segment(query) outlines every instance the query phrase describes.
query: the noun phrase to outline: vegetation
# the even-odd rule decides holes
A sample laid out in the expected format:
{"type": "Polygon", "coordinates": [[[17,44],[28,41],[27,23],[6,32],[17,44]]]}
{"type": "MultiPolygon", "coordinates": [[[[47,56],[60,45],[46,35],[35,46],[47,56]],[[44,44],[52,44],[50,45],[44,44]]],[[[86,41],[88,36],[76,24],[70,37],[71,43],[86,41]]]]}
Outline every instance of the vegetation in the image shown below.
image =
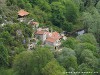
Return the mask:
{"type": "Polygon", "coordinates": [[[0,0],[0,75],[100,75],[100,0],[0,0]],[[29,52],[27,46],[29,42],[29,38],[33,37],[34,36],[33,32],[35,32],[30,25],[28,25],[29,20],[33,20],[31,19],[40,23],[40,27],[47,27],[51,30],[60,32],[65,31],[68,33],[72,33],[72,34],[78,30],[84,29],[86,33],[82,35],[73,36],[73,35],[68,36],[67,40],[61,40],[62,44],[61,45],[61,51],[56,51],[51,47],[46,47],[41,46],[42,42],[43,41],[39,40],[36,46],[38,46],[30,51],[29,52]],[[26,18],[25,22],[19,22],[17,13],[20,9],[24,9],[29,12],[29,14],[26,18]],[[73,72],[79,72],[81,73],[76,74],[73,72]],[[83,73],[81,72],[90,72],[92,73],[83,73]],[[73,73],[66,73],[68,72],[72,72],[73,73]]]}

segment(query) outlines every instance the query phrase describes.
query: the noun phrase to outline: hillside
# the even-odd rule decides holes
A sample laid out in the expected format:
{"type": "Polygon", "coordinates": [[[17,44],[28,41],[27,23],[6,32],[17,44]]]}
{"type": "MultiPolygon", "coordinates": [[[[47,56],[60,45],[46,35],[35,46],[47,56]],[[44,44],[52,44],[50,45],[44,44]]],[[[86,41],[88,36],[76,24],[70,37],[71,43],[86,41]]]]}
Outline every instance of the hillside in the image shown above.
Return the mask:
{"type": "Polygon", "coordinates": [[[0,75],[100,75],[100,0],[0,0],[0,75]]]}

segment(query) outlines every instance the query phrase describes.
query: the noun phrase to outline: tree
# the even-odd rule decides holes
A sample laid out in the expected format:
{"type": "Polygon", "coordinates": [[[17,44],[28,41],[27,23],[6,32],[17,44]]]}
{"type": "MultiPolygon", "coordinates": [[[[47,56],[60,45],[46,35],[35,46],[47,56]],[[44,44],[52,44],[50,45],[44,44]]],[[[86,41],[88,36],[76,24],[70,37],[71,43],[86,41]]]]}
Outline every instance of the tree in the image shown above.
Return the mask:
{"type": "Polygon", "coordinates": [[[33,54],[32,58],[33,56],[32,60],[32,64],[34,64],[33,67],[33,75],[42,75],[42,68],[45,67],[46,64],[51,61],[54,57],[50,50],[47,48],[37,48],[33,53],[33,54]]]}
{"type": "Polygon", "coordinates": [[[66,68],[66,70],[70,71],[70,68],[74,68],[72,69],[77,70],[78,65],[77,62],[76,54],[75,54],[74,50],[73,50],[69,48],[66,48],[62,49],[62,51],[57,57],[58,62],[65,68],[66,68]]]}
{"type": "Polygon", "coordinates": [[[35,19],[41,23],[46,23],[47,19],[48,21],[49,16],[50,15],[45,12],[41,10],[39,6],[35,6],[34,9],[33,14],[34,12],[35,19]]]}
{"type": "Polygon", "coordinates": [[[51,19],[53,24],[59,27],[61,27],[61,26],[66,19],[65,17],[66,11],[65,6],[60,2],[53,2],[51,3],[51,7],[52,11],[51,9],[52,15],[51,19]]]}
{"type": "Polygon", "coordinates": [[[0,36],[2,39],[3,37],[3,43],[7,45],[11,45],[13,43],[10,43],[14,40],[13,39],[9,32],[7,31],[3,31],[0,36]]]}
{"type": "Polygon", "coordinates": [[[97,46],[97,42],[93,34],[89,33],[87,34],[85,34],[77,36],[77,38],[80,42],[85,43],[86,42],[91,44],[95,46],[97,46]]]}
{"type": "Polygon", "coordinates": [[[97,4],[97,0],[82,0],[84,4],[85,9],[86,8],[91,6],[95,6],[97,4]]]}
{"type": "Polygon", "coordinates": [[[25,9],[28,10],[30,9],[31,11],[32,7],[32,6],[28,1],[25,6],[25,9]]]}
{"type": "Polygon", "coordinates": [[[79,42],[79,41],[73,38],[69,38],[65,41],[63,41],[61,46],[69,48],[74,49],[75,47],[79,42]]]}
{"type": "Polygon", "coordinates": [[[89,25],[88,32],[93,33],[96,38],[99,43],[100,41],[100,36],[99,38],[100,34],[99,35],[100,31],[100,23],[99,19],[100,21],[100,16],[97,10],[97,9],[94,8],[94,11],[93,8],[91,12],[93,19],[93,21],[91,25],[89,25]]]}
{"type": "Polygon", "coordinates": [[[32,75],[32,71],[33,71],[31,62],[32,58],[32,52],[30,51],[25,51],[21,53],[15,57],[13,68],[16,74],[21,75],[32,75]]]}
{"type": "Polygon", "coordinates": [[[82,61],[80,62],[85,63],[92,68],[96,68],[98,65],[98,60],[93,54],[93,52],[87,49],[83,50],[80,57],[82,60],[82,61]]]}
{"type": "Polygon", "coordinates": [[[16,0],[7,0],[6,2],[7,6],[10,6],[15,4],[16,6],[17,2],[16,0]]]}
{"type": "Polygon", "coordinates": [[[64,31],[71,32],[73,28],[73,24],[70,22],[66,22],[66,21],[62,24],[62,28],[64,31]]]}
{"type": "Polygon", "coordinates": [[[12,69],[0,68],[0,75],[14,75],[14,73],[12,69]]]}
{"type": "MultiPolygon", "coordinates": [[[[65,71],[66,72],[64,68],[58,64],[58,62],[54,59],[52,60],[48,63],[46,65],[43,69],[42,67],[42,71],[43,75],[65,75],[65,71]]],[[[67,74],[66,73],[66,75],[67,75],[67,74]]]]}
{"type": "Polygon", "coordinates": [[[88,10],[89,13],[85,13],[83,14],[84,18],[83,16],[84,20],[83,18],[83,24],[84,24],[86,29],[87,29],[89,33],[93,33],[95,36],[98,42],[99,42],[100,38],[99,39],[100,33],[99,35],[100,31],[100,27],[99,23],[100,25],[99,19],[100,21],[100,16],[96,8],[94,7],[89,7],[88,10]]]}
{"type": "Polygon", "coordinates": [[[8,55],[9,57],[7,49],[3,44],[4,43],[0,43],[0,67],[3,66],[8,66],[8,55]]]}
{"type": "Polygon", "coordinates": [[[88,28],[90,24],[91,25],[93,21],[92,15],[88,12],[83,12],[82,19],[83,17],[83,23],[84,27],[88,32],[88,28]]]}
{"type": "Polygon", "coordinates": [[[80,56],[83,50],[84,51],[86,49],[88,49],[93,52],[93,53],[95,56],[99,54],[97,52],[98,48],[97,47],[89,43],[81,43],[77,44],[77,45],[75,49],[76,54],[78,61],[79,65],[83,59],[80,58],[80,56]]]}
{"type": "Polygon", "coordinates": [[[100,14],[100,1],[99,1],[96,6],[97,9],[100,14]]]}
{"type": "Polygon", "coordinates": [[[17,3],[18,6],[22,9],[26,8],[25,7],[25,1],[23,0],[18,0],[17,3]]]}
{"type": "Polygon", "coordinates": [[[64,4],[66,9],[65,8],[66,12],[65,16],[67,20],[68,21],[73,23],[76,22],[79,14],[79,8],[78,7],[73,1],[69,0],[64,0],[63,3],[64,4]]]}
{"type": "Polygon", "coordinates": [[[87,64],[83,63],[80,65],[79,64],[78,70],[80,73],[80,75],[95,75],[93,74],[94,70],[90,68],[87,64]],[[83,72],[93,72],[91,73],[87,73],[85,74],[81,72],[83,72]]]}
{"type": "Polygon", "coordinates": [[[97,52],[98,48],[97,50],[97,47],[89,43],[81,43],[77,44],[77,46],[75,48],[76,53],[78,56],[81,52],[82,51],[85,49],[88,49],[94,52],[97,52]]]}

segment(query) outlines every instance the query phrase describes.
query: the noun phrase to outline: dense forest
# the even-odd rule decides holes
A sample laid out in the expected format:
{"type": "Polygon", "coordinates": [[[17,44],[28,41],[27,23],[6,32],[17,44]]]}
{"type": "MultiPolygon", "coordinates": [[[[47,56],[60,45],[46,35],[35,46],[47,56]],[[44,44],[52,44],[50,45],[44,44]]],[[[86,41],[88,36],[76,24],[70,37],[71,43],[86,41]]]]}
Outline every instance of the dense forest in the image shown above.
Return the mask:
{"type": "Polygon", "coordinates": [[[100,0],[0,0],[0,75],[100,75],[100,0]],[[33,20],[39,22],[40,27],[47,27],[51,29],[60,33],[64,31],[66,31],[67,40],[61,40],[61,46],[62,50],[61,51],[57,51],[53,48],[48,46],[41,46],[41,41],[39,41],[35,48],[31,50],[27,50],[27,46],[29,38],[33,36],[34,31],[30,25],[28,25],[28,21],[32,19],[35,19],[33,20]],[[30,13],[29,14],[25,22],[22,22],[18,21],[18,16],[17,12],[21,9],[23,9],[30,13]],[[85,31],[85,34],[81,35],[74,34],[77,33],[75,32],[82,29],[86,30],[85,31]],[[20,36],[16,33],[19,29],[21,31],[21,35],[20,36]]]}

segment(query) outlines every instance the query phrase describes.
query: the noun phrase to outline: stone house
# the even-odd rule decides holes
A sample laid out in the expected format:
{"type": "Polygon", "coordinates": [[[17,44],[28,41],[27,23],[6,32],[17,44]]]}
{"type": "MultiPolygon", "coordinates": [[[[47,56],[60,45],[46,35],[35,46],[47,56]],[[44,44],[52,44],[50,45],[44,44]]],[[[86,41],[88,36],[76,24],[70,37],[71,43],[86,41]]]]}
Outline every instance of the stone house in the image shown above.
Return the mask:
{"type": "Polygon", "coordinates": [[[37,22],[30,22],[30,24],[32,27],[34,29],[39,27],[39,23],[37,22]]]}
{"type": "Polygon", "coordinates": [[[35,38],[39,39],[40,40],[44,43],[46,39],[46,33],[48,32],[43,31],[39,31],[39,30],[35,32],[35,38]]]}
{"type": "Polygon", "coordinates": [[[18,19],[21,23],[22,22],[24,21],[26,16],[30,14],[26,11],[22,9],[18,11],[18,19]]]}
{"type": "Polygon", "coordinates": [[[61,44],[60,39],[61,41],[61,37],[62,38],[58,32],[50,32],[42,30],[38,30],[35,34],[35,38],[40,39],[44,44],[55,47],[59,47],[61,44]]]}
{"type": "Polygon", "coordinates": [[[52,32],[51,36],[46,39],[45,44],[48,45],[56,47],[59,47],[61,45],[61,41],[60,41],[62,37],[60,35],[58,32],[52,32]]]}

